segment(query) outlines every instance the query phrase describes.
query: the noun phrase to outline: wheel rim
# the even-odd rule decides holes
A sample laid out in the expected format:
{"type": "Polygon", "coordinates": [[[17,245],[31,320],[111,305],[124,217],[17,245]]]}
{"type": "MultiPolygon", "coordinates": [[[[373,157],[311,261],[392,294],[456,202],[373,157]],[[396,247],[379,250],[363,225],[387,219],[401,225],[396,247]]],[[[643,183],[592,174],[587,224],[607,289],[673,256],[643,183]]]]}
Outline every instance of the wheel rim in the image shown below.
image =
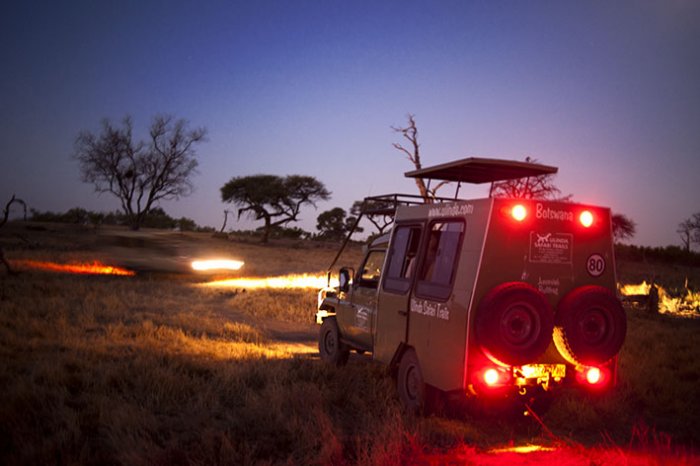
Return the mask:
{"type": "Polygon", "coordinates": [[[588,344],[593,345],[598,344],[604,341],[608,333],[608,320],[605,313],[600,308],[595,308],[589,310],[582,318],[579,323],[579,329],[584,341],[588,344]]]}
{"type": "Polygon", "coordinates": [[[416,366],[413,365],[408,368],[406,376],[405,384],[406,392],[410,400],[417,400],[420,395],[420,379],[418,375],[416,366]]]}
{"type": "Polygon", "coordinates": [[[335,336],[332,331],[328,331],[325,335],[324,340],[324,348],[327,354],[331,355],[335,354],[336,348],[337,348],[337,344],[335,336]]]}
{"type": "Polygon", "coordinates": [[[536,312],[528,306],[524,304],[518,304],[510,307],[502,316],[500,328],[501,334],[505,342],[513,346],[518,347],[529,346],[536,340],[540,332],[540,323],[536,312]]]}

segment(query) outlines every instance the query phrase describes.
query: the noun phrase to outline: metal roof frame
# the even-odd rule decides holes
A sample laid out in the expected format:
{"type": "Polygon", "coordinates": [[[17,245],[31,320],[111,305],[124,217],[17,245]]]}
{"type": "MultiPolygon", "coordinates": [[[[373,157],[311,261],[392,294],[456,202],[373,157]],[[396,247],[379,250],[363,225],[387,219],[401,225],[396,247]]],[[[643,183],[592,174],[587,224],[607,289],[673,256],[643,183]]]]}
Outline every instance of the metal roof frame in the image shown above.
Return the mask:
{"type": "Polygon", "coordinates": [[[406,172],[405,176],[411,178],[420,178],[478,184],[528,177],[554,174],[558,171],[557,167],[522,161],[472,157],[434,166],[406,172]]]}

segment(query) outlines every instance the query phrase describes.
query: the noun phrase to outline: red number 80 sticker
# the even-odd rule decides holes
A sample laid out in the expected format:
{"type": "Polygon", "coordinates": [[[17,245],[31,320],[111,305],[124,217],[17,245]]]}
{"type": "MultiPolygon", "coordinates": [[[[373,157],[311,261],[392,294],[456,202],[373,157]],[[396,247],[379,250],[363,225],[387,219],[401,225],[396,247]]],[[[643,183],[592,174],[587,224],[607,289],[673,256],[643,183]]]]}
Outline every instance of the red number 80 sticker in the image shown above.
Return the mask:
{"type": "Polygon", "coordinates": [[[605,259],[599,254],[593,254],[588,257],[586,265],[589,274],[594,277],[598,277],[604,273],[606,266],[605,259]]]}

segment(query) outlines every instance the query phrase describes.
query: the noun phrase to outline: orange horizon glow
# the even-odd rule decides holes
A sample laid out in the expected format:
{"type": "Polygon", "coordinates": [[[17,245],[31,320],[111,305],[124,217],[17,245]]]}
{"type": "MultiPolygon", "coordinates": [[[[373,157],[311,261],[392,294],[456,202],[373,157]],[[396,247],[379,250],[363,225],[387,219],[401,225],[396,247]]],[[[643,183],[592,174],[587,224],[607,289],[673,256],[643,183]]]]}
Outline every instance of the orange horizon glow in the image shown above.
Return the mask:
{"type": "Polygon", "coordinates": [[[12,260],[12,264],[21,268],[28,268],[41,270],[60,273],[85,274],[115,275],[126,276],[134,276],[136,272],[123,268],[104,264],[99,261],[94,261],[91,263],[81,263],[63,264],[54,262],[29,260],[12,260]]]}

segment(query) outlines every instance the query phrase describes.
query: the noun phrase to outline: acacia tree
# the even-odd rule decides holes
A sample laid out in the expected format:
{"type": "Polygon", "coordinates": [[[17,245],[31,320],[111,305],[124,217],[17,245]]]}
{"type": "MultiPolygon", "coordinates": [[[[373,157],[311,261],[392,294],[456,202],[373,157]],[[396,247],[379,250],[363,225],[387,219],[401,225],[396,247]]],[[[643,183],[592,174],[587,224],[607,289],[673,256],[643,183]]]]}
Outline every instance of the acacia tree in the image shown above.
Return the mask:
{"type": "MultiPolygon", "coordinates": [[[[549,199],[554,200],[569,201],[572,196],[568,195],[562,197],[560,189],[555,186],[554,181],[555,173],[535,176],[493,182],[490,189],[490,197],[502,197],[532,199],[549,199]]],[[[532,163],[537,163],[537,160],[529,157],[525,157],[525,162],[532,163]]]]}
{"type": "Polygon", "coordinates": [[[121,127],[115,126],[107,119],[102,121],[102,131],[98,134],[83,130],[75,140],[75,157],[79,163],[82,182],[92,183],[98,193],[109,193],[117,197],[132,229],[138,230],[145,217],[158,201],[174,199],[189,195],[193,189],[191,179],[197,168],[195,145],[205,140],[206,129],[200,128],[190,130],[185,120],[175,120],[169,116],[155,116],[150,127],[148,141],[135,141],[132,134],[133,126],[131,118],[127,116],[123,119],[121,127]]]}
{"type": "MultiPolygon", "coordinates": [[[[399,127],[391,127],[393,131],[401,134],[410,144],[409,148],[404,147],[401,143],[392,143],[393,147],[403,153],[414,166],[416,170],[421,170],[422,164],[420,154],[420,145],[418,141],[418,132],[414,114],[408,114],[408,126],[403,128],[399,127]]],[[[434,188],[429,190],[422,178],[414,178],[416,184],[419,192],[425,203],[432,203],[436,195],[437,190],[449,182],[443,181],[437,184],[434,188]]]]}
{"type": "MultiPolygon", "coordinates": [[[[341,240],[352,230],[357,218],[352,215],[348,216],[345,210],[339,207],[337,207],[330,210],[322,212],[317,218],[317,228],[320,238],[332,240],[341,240]]],[[[353,230],[357,232],[363,232],[362,228],[358,226],[353,230]]]]}
{"type": "Polygon", "coordinates": [[[325,187],[323,183],[310,176],[292,175],[284,177],[263,174],[241,177],[234,177],[221,188],[222,202],[231,203],[238,206],[238,220],[244,212],[256,220],[264,220],[262,243],[267,242],[272,228],[297,220],[301,207],[308,204],[316,208],[316,202],[320,200],[328,200],[331,194],[325,187]]]}
{"type": "Polygon", "coordinates": [[[370,200],[366,200],[362,201],[355,201],[350,210],[350,214],[356,217],[362,215],[369,220],[377,230],[377,234],[381,236],[384,232],[393,222],[393,215],[384,213],[387,209],[391,209],[393,206],[390,202],[386,201],[370,200]]]}

